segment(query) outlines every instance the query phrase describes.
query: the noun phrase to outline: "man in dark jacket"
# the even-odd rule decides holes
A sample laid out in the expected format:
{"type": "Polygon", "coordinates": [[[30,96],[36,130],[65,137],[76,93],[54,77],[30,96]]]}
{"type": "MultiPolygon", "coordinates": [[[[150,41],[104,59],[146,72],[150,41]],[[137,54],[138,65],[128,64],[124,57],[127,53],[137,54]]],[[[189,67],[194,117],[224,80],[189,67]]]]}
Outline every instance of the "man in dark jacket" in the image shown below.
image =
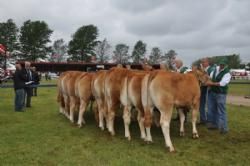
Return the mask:
{"type": "Polygon", "coordinates": [[[32,67],[31,70],[32,68],[32,77],[34,82],[33,83],[33,88],[32,92],[33,90],[32,94],[33,96],[37,96],[37,87],[40,83],[40,78],[38,72],[36,71],[36,67],[32,67]]]}
{"type": "Polygon", "coordinates": [[[30,68],[30,62],[25,61],[27,62],[25,62],[25,67],[24,71],[26,79],[25,93],[26,97],[26,107],[31,107],[31,102],[32,90],[32,86],[31,86],[33,78],[32,77],[32,72],[30,68]]]}
{"type": "Polygon", "coordinates": [[[16,64],[16,70],[13,77],[14,86],[15,94],[15,111],[23,111],[25,95],[25,90],[24,92],[26,77],[25,79],[25,75],[22,69],[21,64],[17,63],[16,64]]]}

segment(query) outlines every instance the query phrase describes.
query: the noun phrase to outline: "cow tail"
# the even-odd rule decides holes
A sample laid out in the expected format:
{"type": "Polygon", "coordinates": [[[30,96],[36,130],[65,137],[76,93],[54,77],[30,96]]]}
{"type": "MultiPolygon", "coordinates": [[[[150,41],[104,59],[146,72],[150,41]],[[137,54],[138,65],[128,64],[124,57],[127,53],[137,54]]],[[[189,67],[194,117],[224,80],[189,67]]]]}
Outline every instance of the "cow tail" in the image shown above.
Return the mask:
{"type": "Polygon", "coordinates": [[[95,73],[92,77],[91,82],[91,86],[92,98],[96,97],[95,96],[94,83],[97,77],[97,73],[95,73]]]}
{"type": "Polygon", "coordinates": [[[151,126],[152,122],[152,117],[151,113],[152,114],[150,109],[149,106],[150,108],[149,103],[149,93],[150,95],[149,89],[150,84],[156,75],[156,72],[152,72],[154,73],[148,73],[150,74],[145,77],[147,77],[146,79],[148,80],[145,80],[146,84],[145,86],[146,90],[145,88],[146,94],[146,110],[144,110],[144,119],[145,117],[144,123],[145,127],[147,127],[151,126]]]}

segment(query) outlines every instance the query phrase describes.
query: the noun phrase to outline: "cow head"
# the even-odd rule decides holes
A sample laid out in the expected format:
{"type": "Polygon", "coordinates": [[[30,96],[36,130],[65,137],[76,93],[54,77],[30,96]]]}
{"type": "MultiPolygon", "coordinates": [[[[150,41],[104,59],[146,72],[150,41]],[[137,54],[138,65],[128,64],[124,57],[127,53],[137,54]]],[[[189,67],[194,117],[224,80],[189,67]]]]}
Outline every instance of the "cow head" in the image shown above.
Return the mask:
{"type": "Polygon", "coordinates": [[[197,79],[198,79],[201,84],[206,84],[209,80],[210,82],[210,78],[208,74],[203,70],[199,69],[196,69],[192,71],[195,75],[197,79]]]}

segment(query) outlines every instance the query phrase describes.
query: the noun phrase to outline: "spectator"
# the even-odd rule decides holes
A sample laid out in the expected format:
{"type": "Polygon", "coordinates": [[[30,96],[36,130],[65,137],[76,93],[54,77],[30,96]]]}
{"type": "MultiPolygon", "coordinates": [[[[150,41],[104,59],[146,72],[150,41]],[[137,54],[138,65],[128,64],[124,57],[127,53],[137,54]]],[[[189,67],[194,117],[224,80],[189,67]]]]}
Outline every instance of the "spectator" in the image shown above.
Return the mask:
{"type": "Polygon", "coordinates": [[[37,96],[37,88],[40,83],[40,78],[38,72],[36,71],[36,67],[32,67],[31,70],[32,68],[32,74],[33,78],[32,76],[34,82],[33,83],[32,94],[33,96],[37,96]]]}
{"type": "Polygon", "coordinates": [[[231,77],[229,70],[226,64],[225,60],[221,60],[218,67],[212,72],[211,72],[210,76],[212,79],[212,81],[207,83],[207,86],[210,86],[209,93],[210,93],[208,99],[208,113],[207,122],[208,120],[207,128],[210,129],[219,129],[221,134],[224,134],[228,132],[227,118],[226,107],[226,98],[228,90],[228,85],[230,81],[231,77]]]}
{"type": "Polygon", "coordinates": [[[31,107],[31,101],[32,91],[32,87],[31,85],[33,81],[31,80],[33,80],[32,75],[32,73],[30,69],[30,62],[25,61],[27,62],[25,62],[25,67],[24,71],[26,79],[25,93],[26,99],[26,107],[31,107]]]}
{"type": "Polygon", "coordinates": [[[26,79],[25,75],[23,71],[20,63],[17,63],[15,64],[16,70],[13,76],[14,87],[15,95],[14,103],[15,105],[15,111],[20,112],[25,111],[23,110],[25,97],[25,92],[24,87],[25,89],[25,83],[26,79]]]}
{"type": "MultiPolygon", "coordinates": [[[[207,99],[208,93],[207,94],[208,90],[208,87],[205,85],[201,85],[201,89],[200,104],[200,110],[199,108],[200,114],[200,120],[199,124],[201,125],[205,125],[207,121],[206,108],[207,99]]],[[[209,59],[207,58],[205,58],[201,60],[201,67],[208,75],[212,74],[210,73],[215,70],[215,67],[214,67],[209,64],[209,59]]]]}

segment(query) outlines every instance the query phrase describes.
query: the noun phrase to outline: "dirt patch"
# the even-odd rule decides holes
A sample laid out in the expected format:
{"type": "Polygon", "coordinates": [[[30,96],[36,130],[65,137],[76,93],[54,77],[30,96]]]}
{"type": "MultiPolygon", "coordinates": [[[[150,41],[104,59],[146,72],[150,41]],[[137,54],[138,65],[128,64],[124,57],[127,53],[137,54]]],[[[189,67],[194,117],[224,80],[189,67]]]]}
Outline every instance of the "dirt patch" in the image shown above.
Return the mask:
{"type": "Polygon", "coordinates": [[[250,106],[250,98],[246,98],[243,96],[238,96],[228,95],[227,98],[227,102],[228,104],[239,105],[246,106],[250,106]]]}

